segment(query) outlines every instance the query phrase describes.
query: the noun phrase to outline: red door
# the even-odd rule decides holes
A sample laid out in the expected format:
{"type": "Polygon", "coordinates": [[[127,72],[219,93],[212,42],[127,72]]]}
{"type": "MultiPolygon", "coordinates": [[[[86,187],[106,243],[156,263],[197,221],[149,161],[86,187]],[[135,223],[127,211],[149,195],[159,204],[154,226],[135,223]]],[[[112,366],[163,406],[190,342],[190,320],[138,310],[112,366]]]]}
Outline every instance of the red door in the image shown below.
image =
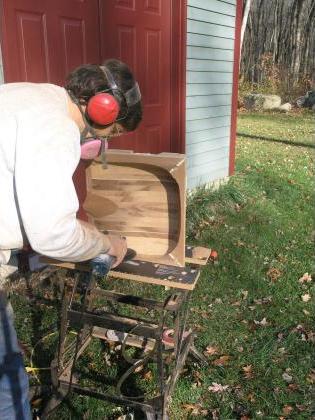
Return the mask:
{"type": "Polygon", "coordinates": [[[100,58],[99,37],[99,17],[98,0],[2,0],[2,27],[1,32],[5,82],[17,81],[50,82],[63,85],[66,74],[75,67],[86,62],[99,62],[100,58]]]}
{"type": "Polygon", "coordinates": [[[144,107],[144,117],[140,127],[135,133],[124,136],[118,139],[112,140],[111,147],[153,153],[171,151],[171,114],[170,110],[171,102],[171,18],[172,0],[100,0],[101,34],[101,56],[103,60],[109,58],[118,58],[127,63],[134,72],[139,83],[142,94],[144,107]]]}
{"type": "MultiPolygon", "coordinates": [[[[48,82],[63,85],[67,74],[76,67],[84,63],[100,63],[100,52],[99,11],[98,0],[2,0],[2,31],[1,35],[4,67],[5,82],[23,81],[36,82],[48,82]]],[[[84,162],[82,161],[75,172],[74,179],[80,203],[83,204],[86,194],[84,162]]],[[[85,213],[80,205],[79,218],[86,219],[85,213]]]]}

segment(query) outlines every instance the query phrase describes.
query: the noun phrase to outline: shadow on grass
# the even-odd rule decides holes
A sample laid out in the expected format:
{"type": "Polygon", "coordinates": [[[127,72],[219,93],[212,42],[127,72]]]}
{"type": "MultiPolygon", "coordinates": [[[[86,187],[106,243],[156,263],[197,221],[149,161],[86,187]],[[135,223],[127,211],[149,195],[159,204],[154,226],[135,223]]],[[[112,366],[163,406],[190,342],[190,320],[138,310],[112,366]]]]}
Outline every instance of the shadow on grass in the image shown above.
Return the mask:
{"type": "Polygon", "coordinates": [[[237,132],[237,135],[240,136],[257,140],[262,140],[277,143],[281,143],[286,144],[292,146],[300,147],[315,148],[315,145],[310,144],[306,143],[299,143],[293,142],[289,140],[275,139],[258,135],[260,136],[245,134],[246,133],[237,132]]]}

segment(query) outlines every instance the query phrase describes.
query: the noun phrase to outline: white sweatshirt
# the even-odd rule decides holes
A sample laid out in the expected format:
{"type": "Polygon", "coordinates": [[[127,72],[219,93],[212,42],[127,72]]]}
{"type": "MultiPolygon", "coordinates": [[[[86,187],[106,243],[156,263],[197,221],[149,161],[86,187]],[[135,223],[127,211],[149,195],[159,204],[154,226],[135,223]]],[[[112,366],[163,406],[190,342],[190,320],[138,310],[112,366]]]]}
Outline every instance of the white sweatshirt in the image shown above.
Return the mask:
{"type": "Polygon", "coordinates": [[[67,101],[67,94],[64,88],[49,84],[13,83],[0,86],[0,264],[5,264],[10,259],[10,249],[18,249],[28,242],[35,251],[44,255],[66,261],[83,261],[94,257],[109,248],[109,239],[91,226],[77,220],[78,201],[72,178],[80,158],[80,135],[78,127],[68,114],[67,101]]]}

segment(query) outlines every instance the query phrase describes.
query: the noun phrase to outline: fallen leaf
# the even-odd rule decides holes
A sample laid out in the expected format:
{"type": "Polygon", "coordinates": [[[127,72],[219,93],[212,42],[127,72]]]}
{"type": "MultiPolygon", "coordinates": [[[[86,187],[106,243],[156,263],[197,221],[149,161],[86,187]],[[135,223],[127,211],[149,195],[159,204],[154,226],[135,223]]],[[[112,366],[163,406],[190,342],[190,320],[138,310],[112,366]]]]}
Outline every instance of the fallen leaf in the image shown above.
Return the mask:
{"type": "Polygon", "coordinates": [[[287,388],[288,390],[292,392],[298,390],[299,388],[299,386],[297,384],[293,383],[292,383],[288,385],[287,388]]]}
{"type": "Polygon", "coordinates": [[[204,352],[204,354],[209,356],[213,355],[218,354],[219,350],[217,347],[209,345],[204,352]]]}
{"type": "Polygon", "coordinates": [[[307,382],[312,383],[310,384],[314,384],[315,382],[315,369],[311,369],[311,371],[307,377],[307,382]]]}
{"type": "Polygon", "coordinates": [[[267,271],[267,276],[269,277],[271,281],[275,282],[276,281],[281,277],[282,273],[279,269],[272,267],[267,271]]]}
{"type": "Polygon", "coordinates": [[[261,299],[254,299],[254,303],[258,305],[260,305],[267,304],[272,302],[272,298],[273,297],[269,296],[261,299]]]}
{"type": "Polygon", "coordinates": [[[222,299],[220,298],[216,298],[214,302],[218,304],[221,304],[222,303],[222,299]]]}
{"type": "Polygon", "coordinates": [[[282,410],[282,411],[284,415],[288,415],[293,411],[293,407],[289,405],[285,405],[282,410]]]}
{"type": "Polygon", "coordinates": [[[208,387],[208,389],[210,392],[217,393],[221,393],[227,390],[230,387],[227,385],[223,385],[213,382],[212,381],[212,385],[208,387]]]}
{"type": "Polygon", "coordinates": [[[248,293],[248,291],[247,290],[243,290],[241,291],[242,297],[243,300],[247,299],[248,293]]]}
{"type": "Polygon", "coordinates": [[[310,312],[304,309],[303,311],[304,315],[309,316],[310,314],[310,312]]]}
{"type": "Polygon", "coordinates": [[[305,411],[307,410],[307,406],[298,404],[295,405],[297,409],[301,412],[305,411]]]}
{"type": "Polygon", "coordinates": [[[212,361],[213,365],[218,366],[223,366],[225,365],[230,361],[231,357],[227,355],[222,355],[224,356],[220,356],[217,360],[216,358],[213,362],[212,361]]]}
{"type": "Polygon", "coordinates": [[[284,339],[284,334],[282,333],[278,333],[277,337],[277,341],[280,342],[284,339]]]}
{"type": "Polygon", "coordinates": [[[312,281],[312,276],[310,274],[306,273],[305,272],[301,278],[300,277],[298,281],[300,281],[298,282],[302,284],[304,283],[308,283],[312,281]]]}
{"type": "Polygon", "coordinates": [[[282,378],[287,382],[292,382],[293,377],[287,373],[286,372],[282,374],[282,378]]]}
{"type": "Polygon", "coordinates": [[[244,349],[242,346],[238,346],[240,347],[237,347],[237,351],[241,353],[245,350],[244,349]]]}
{"type": "Polygon", "coordinates": [[[242,369],[244,373],[244,377],[247,379],[252,379],[254,375],[253,376],[252,365],[248,365],[243,367],[242,368],[242,369]]]}
{"type": "Polygon", "coordinates": [[[213,420],[219,420],[219,409],[216,409],[211,411],[212,419],[213,420]]]}
{"type": "Polygon", "coordinates": [[[150,371],[145,372],[143,375],[143,379],[150,381],[153,379],[153,375],[152,371],[148,370],[150,371]]]}
{"type": "Polygon", "coordinates": [[[252,403],[256,401],[255,394],[251,393],[249,394],[248,394],[246,398],[247,398],[248,401],[252,402],[252,403]]]}
{"type": "Polygon", "coordinates": [[[307,302],[311,299],[311,295],[307,293],[303,295],[302,294],[301,298],[303,302],[307,302]]]}
{"type": "Polygon", "coordinates": [[[188,411],[192,415],[198,416],[200,414],[201,406],[200,404],[183,404],[182,407],[185,410],[183,411],[188,411]]]}
{"type": "Polygon", "coordinates": [[[260,321],[253,320],[255,321],[253,322],[257,325],[265,326],[269,323],[267,323],[267,319],[265,317],[260,321]]]}
{"type": "Polygon", "coordinates": [[[194,371],[193,375],[194,379],[196,382],[193,384],[194,388],[201,387],[202,385],[202,381],[203,381],[201,373],[198,371],[194,371]]]}

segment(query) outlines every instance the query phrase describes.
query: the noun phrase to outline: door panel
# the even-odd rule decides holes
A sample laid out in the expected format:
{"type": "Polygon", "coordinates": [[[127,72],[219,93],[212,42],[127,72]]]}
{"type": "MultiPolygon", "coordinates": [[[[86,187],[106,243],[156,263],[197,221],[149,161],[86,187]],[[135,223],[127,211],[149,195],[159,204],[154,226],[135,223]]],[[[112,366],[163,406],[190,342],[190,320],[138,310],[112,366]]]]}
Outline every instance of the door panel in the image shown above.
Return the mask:
{"type": "MultiPolygon", "coordinates": [[[[87,62],[94,63],[100,63],[99,16],[98,0],[2,0],[2,47],[4,62],[4,74],[6,82],[22,81],[39,82],[49,82],[63,85],[66,75],[77,66],[87,62]],[[13,50],[12,45],[16,46],[13,50]]],[[[82,206],[86,195],[85,174],[86,162],[81,162],[74,175],[74,180],[80,204],[78,218],[87,219],[82,206]]]]}
{"type": "Polygon", "coordinates": [[[20,70],[23,80],[49,80],[49,63],[48,56],[47,33],[47,24],[45,14],[39,13],[21,11],[17,10],[15,16],[16,34],[19,48],[18,49],[18,58],[20,65],[20,70]],[[34,62],[38,64],[35,67],[33,64],[34,62]]]}
{"type": "Polygon", "coordinates": [[[40,0],[2,0],[2,47],[4,59],[4,74],[6,82],[21,81],[48,82],[63,84],[66,75],[75,67],[85,62],[97,63],[100,59],[99,36],[99,23],[98,0],[40,0]],[[12,51],[12,45],[17,47],[12,51]]]}
{"type": "Polygon", "coordinates": [[[170,127],[171,83],[171,14],[172,0],[101,0],[101,53],[102,59],[116,57],[127,63],[135,74],[140,86],[144,108],[144,116],[143,121],[135,133],[129,134],[111,141],[111,147],[135,150],[141,152],[148,152],[155,153],[171,150],[170,127]]]}

